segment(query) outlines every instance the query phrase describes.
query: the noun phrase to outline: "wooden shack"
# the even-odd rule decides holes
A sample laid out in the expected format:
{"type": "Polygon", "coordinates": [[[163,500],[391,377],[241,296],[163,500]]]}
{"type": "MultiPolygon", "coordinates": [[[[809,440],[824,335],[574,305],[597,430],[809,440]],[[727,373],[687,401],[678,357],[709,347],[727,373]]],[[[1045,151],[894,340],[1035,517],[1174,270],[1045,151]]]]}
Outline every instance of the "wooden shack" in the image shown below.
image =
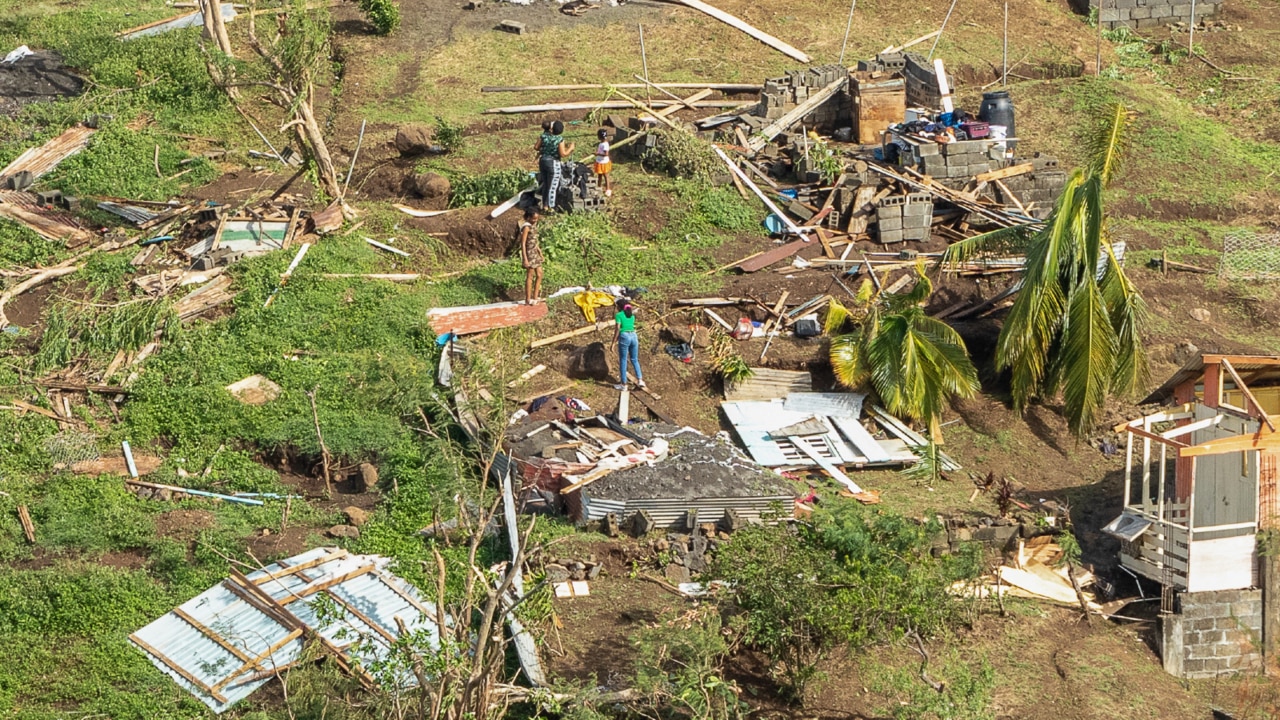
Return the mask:
{"type": "Polygon", "coordinates": [[[901,74],[878,71],[851,71],[850,76],[850,90],[853,106],[853,124],[856,141],[860,144],[880,144],[882,132],[891,125],[903,122],[906,108],[906,82],[901,74]]]}
{"type": "Polygon", "coordinates": [[[1257,533],[1280,524],[1280,508],[1277,501],[1277,464],[1280,459],[1280,356],[1261,356],[1205,354],[1188,363],[1148,398],[1146,402],[1174,402],[1175,406],[1116,426],[1116,431],[1124,433],[1126,458],[1122,514],[1103,529],[1121,540],[1121,565],[1172,590],[1195,592],[1257,587],[1257,533]]]}

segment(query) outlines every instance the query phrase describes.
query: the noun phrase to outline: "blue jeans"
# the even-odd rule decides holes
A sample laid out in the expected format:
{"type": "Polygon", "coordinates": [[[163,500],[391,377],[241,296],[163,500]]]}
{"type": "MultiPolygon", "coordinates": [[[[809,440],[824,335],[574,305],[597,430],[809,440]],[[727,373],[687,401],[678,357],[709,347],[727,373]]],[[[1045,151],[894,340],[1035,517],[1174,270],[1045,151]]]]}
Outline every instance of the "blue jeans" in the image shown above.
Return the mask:
{"type": "Polygon", "coordinates": [[[619,349],[621,384],[628,383],[627,371],[628,358],[630,358],[638,382],[643,381],[638,355],[639,348],[638,337],[635,332],[620,332],[619,337],[619,349]]]}

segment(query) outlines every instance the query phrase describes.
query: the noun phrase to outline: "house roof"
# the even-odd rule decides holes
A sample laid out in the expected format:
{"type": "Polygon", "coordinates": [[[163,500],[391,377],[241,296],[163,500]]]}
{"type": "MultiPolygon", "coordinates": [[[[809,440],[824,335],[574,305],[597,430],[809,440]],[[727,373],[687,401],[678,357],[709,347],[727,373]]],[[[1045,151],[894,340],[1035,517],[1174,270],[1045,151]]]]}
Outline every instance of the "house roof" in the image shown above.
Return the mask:
{"type": "Polygon", "coordinates": [[[1219,363],[1223,359],[1228,360],[1238,373],[1275,368],[1277,375],[1280,375],[1280,355],[1247,355],[1206,353],[1191,359],[1160,386],[1143,400],[1142,404],[1166,402],[1173,394],[1177,387],[1188,381],[1203,377],[1205,366],[1219,363]]]}
{"type": "Polygon", "coordinates": [[[349,554],[342,549],[321,547],[267,566],[261,570],[227,579],[131,635],[130,640],[163,672],[216,713],[221,713],[271,679],[272,675],[302,658],[304,632],[308,631],[357,666],[367,667],[388,655],[390,646],[401,634],[424,629],[429,646],[439,646],[433,605],[421,599],[413,586],[388,572],[389,559],[378,556],[349,554]],[[325,596],[327,611],[313,602],[325,596]]]}

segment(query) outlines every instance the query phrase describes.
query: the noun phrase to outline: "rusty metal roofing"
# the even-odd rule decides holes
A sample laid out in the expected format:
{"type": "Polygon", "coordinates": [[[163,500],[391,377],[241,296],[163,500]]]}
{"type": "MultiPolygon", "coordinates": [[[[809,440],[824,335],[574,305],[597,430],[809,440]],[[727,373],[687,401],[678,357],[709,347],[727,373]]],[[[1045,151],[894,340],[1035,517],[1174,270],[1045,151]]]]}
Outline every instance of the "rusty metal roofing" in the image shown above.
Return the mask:
{"type": "MultiPolygon", "coordinates": [[[[405,631],[426,630],[429,645],[438,646],[434,606],[422,600],[413,586],[386,571],[390,560],[379,556],[349,554],[337,548],[321,547],[269,565],[257,572],[231,578],[201,594],[131,635],[130,639],[154,665],[216,713],[223,712],[301,658],[305,636],[312,635],[361,669],[386,656],[390,645],[405,631]],[[320,617],[322,604],[333,611],[320,617]]],[[[412,677],[396,680],[412,684],[412,677]]]]}
{"type": "MultiPolygon", "coordinates": [[[[1254,355],[1215,353],[1204,353],[1190,360],[1171,376],[1158,388],[1141,401],[1142,404],[1165,402],[1170,398],[1177,387],[1188,381],[1202,378],[1207,358],[1226,358],[1239,373],[1269,369],[1280,371],[1280,355],[1254,355]]],[[[1216,363],[1217,359],[1210,362],[1216,363]]]]}
{"type": "Polygon", "coordinates": [[[504,302],[484,305],[457,307],[434,308],[428,311],[428,319],[435,334],[442,335],[451,332],[460,335],[482,332],[487,330],[518,325],[534,321],[546,316],[548,311],[546,302],[538,302],[531,304],[520,302],[504,302]]]}
{"type": "Polygon", "coordinates": [[[0,179],[25,171],[30,172],[33,180],[53,170],[62,161],[84,149],[97,129],[77,124],[38,148],[30,148],[20,155],[7,166],[0,170],[0,179]]]}

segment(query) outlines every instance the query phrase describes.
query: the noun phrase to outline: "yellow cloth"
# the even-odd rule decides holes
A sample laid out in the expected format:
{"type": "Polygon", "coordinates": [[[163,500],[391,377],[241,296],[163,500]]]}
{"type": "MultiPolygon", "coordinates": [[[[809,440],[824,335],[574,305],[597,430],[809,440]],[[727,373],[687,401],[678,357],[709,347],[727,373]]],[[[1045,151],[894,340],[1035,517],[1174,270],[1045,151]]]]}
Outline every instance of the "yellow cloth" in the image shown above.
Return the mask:
{"type": "Polygon", "coordinates": [[[606,292],[591,290],[579,293],[574,296],[574,301],[581,309],[587,321],[593,323],[597,322],[596,315],[596,308],[611,306],[615,303],[613,296],[606,292]]]}

